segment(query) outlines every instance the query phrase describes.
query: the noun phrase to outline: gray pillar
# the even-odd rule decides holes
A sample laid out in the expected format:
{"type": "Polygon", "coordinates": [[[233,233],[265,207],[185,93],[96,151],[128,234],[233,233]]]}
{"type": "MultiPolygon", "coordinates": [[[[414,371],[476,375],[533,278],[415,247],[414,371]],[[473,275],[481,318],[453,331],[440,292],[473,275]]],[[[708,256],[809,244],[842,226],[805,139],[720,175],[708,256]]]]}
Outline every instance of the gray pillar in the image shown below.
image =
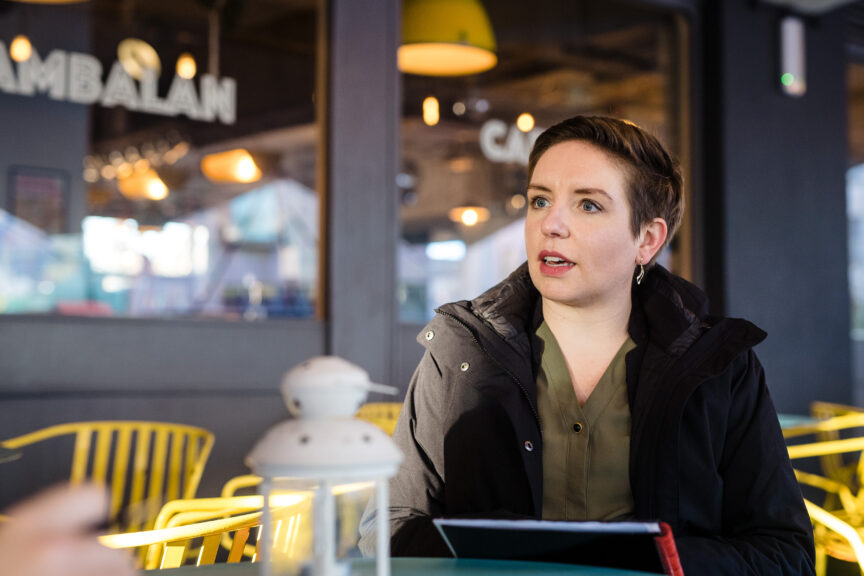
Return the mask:
{"type": "Polygon", "coordinates": [[[716,311],[750,319],[768,332],[768,339],[757,348],[775,401],[780,411],[806,412],[812,399],[847,402],[853,398],[850,365],[850,314],[847,275],[847,246],[845,184],[847,127],[845,77],[845,15],[842,9],[806,21],[807,94],[799,99],[784,95],[778,86],[779,9],[745,0],[712,3],[714,12],[706,17],[712,37],[706,38],[706,165],[706,278],[716,311]]]}
{"type": "Polygon", "coordinates": [[[328,320],[327,351],[364,367],[376,381],[389,383],[392,374],[394,333],[396,324],[395,274],[397,223],[397,200],[395,181],[398,153],[398,127],[401,105],[396,55],[400,32],[400,0],[374,1],[330,0],[328,7],[329,61],[329,117],[327,121],[327,162],[324,175],[327,236],[326,257],[326,313],[328,320]]]}

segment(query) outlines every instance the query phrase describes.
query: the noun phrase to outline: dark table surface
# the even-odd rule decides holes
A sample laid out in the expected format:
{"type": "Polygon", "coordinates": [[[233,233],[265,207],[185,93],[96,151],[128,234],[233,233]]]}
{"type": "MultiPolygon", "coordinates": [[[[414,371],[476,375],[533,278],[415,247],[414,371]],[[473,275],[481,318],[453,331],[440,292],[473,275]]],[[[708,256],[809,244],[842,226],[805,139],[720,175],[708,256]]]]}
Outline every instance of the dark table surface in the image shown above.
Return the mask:
{"type": "MultiPolygon", "coordinates": [[[[392,576],[459,576],[491,574],[495,575],[524,576],[645,576],[649,573],[625,570],[585,566],[545,563],[485,560],[422,558],[393,558],[392,563],[392,576]]],[[[158,571],[158,575],[165,576],[258,576],[260,566],[256,563],[238,563],[236,564],[218,564],[197,567],[189,566],[158,571]]],[[[375,576],[375,559],[358,559],[350,561],[352,576],[375,576]]],[[[155,576],[157,571],[148,571],[155,576]]]]}
{"type": "Polygon", "coordinates": [[[17,459],[21,457],[21,453],[17,450],[11,449],[6,448],[0,445],[0,463],[9,462],[17,459]]]}

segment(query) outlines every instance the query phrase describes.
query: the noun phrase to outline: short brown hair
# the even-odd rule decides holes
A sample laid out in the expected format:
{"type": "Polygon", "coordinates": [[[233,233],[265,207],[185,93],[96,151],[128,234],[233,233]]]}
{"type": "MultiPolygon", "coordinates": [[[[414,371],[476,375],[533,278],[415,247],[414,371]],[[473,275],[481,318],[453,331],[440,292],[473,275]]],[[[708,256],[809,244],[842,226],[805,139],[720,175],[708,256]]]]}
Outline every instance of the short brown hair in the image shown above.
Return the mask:
{"type": "Polygon", "coordinates": [[[667,240],[648,265],[653,263],[678,230],[684,211],[683,180],[678,161],[669,154],[657,138],[630,122],[610,117],[594,116],[577,116],[561,122],[547,129],[538,137],[529,156],[528,173],[529,184],[537,163],[547,150],[557,144],[573,140],[581,140],[597,146],[622,161],[628,174],[631,230],[635,238],[639,236],[642,225],[660,216],[666,221],[668,229],[667,240]]]}

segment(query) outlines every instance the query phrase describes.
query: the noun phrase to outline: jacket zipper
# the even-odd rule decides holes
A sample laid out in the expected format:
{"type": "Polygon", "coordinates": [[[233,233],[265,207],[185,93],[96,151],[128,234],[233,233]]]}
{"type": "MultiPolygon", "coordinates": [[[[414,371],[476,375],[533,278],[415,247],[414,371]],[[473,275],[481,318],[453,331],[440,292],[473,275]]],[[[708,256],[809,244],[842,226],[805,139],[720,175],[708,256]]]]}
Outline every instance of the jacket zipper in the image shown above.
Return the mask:
{"type": "Polygon", "coordinates": [[[473,330],[459,318],[449,313],[436,309],[436,313],[452,319],[469,333],[472,339],[482,352],[508,374],[508,375],[517,385],[520,389],[529,406],[537,424],[538,428],[541,428],[540,417],[534,406],[526,389],[518,378],[501,362],[486,350],[477,338],[473,330]]]}

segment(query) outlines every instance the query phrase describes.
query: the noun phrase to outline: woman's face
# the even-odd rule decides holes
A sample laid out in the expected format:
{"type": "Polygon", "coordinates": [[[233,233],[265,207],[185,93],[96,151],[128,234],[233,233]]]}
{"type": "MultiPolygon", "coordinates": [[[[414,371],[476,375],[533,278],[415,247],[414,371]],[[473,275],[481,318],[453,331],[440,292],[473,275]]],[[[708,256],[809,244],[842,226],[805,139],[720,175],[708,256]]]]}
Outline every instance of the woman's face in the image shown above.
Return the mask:
{"type": "Polygon", "coordinates": [[[528,206],[525,228],[526,246],[531,279],[544,299],[572,306],[585,307],[599,304],[629,292],[634,270],[639,258],[639,239],[632,236],[626,173],[617,161],[602,149],[584,141],[574,140],[557,144],[548,149],[536,164],[527,192],[528,206]]]}

